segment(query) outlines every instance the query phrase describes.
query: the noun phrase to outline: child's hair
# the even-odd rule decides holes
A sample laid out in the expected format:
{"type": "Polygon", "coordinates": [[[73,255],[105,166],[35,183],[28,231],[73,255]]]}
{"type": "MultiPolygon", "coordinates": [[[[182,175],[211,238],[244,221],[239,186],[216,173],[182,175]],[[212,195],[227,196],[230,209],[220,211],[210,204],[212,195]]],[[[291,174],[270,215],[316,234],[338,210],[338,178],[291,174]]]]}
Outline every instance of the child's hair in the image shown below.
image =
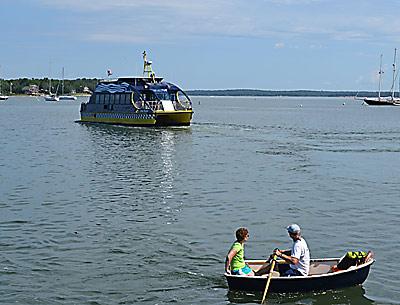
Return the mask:
{"type": "Polygon", "coordinates": [[[242,241],[243,241],[248,234],[248,229],[243,227],[240,228],[236,230],[236,235],[237,241],[241,242],[242,241]]]}

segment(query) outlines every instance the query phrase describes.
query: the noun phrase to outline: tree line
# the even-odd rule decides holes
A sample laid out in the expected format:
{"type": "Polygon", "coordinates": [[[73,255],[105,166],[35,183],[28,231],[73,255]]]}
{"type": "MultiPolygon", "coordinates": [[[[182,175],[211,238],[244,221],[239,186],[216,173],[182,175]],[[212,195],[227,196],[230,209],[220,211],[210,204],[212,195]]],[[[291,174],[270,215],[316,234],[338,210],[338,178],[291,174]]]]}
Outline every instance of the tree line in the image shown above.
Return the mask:
{"type": "MultiPolygon", "coordinates": [[[[370,91],[335,91],[313,90],[272,90],[250,89],[231,89],[209,90],[202,90],[190,90],[186,91],[188,95],[195,96],[274,96],[279,96],[294,97],[298,96],[313,97],[352,97],[356,96],[363,97],[374,97],[378,96],[378,92],[370,91]]],[[[19,94],[27,94],[29,87],[33,85],[37,86],[38,93],[41,94],[49,93],[50,80],[47,78],[40,79],[34,78],[22,78],[16,79],[0,80],[0,88],[2,93],[19,94]]],[[[95,78],[91,79],[85,78],[81,78],[77,79],[64,79],[64,94],[84,93],[93,92],[99,80],[95,78]]],[[[51,79],[51,92],[61,94],[62,80],[58,79],[51,79]]],[[[386,96],[390,95],[390,92],[381,92],[381,96],[386,96]]],[[[399,97],[398,92],[394,96],[399,97]]]]}
{"type": "MultiPolygon", "coordinates": [[[[19,78],[21,79],[16,79],[0,80],[1,91],[4,93],[17,94],[26,94],[28,89],[33,85],[37,86],[38,93],[49,93],[50,80],[47,78],[40,79],[34,78],[19,78]]],[[[64,94],[77,93],[84,93],[85,87],[92,91],[93,91],[99,79],[93,79],[81,78],[72,80],[68,79],[64,80],[64,94]]],[[[51,92],[55,93],[58,88],[58,94],[61,94],[62,80],[58,79],[51,79],[51,92]]]]}

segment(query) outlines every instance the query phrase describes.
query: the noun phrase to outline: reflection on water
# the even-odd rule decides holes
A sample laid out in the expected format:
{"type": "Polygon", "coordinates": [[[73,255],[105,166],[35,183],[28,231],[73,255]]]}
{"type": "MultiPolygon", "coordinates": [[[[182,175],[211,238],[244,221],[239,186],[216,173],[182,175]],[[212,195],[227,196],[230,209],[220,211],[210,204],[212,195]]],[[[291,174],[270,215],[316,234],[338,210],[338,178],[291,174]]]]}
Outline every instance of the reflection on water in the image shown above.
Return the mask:
{"type": "MultiPolygon", "coordinates": [[[[191,150],[190,146],[192,133],[191,128],[185,127],[159,128],[115,126],[100,124],[84,124],[83,128],[87,131],[85,138],[90,144],[87,148],[87,153],[90,153],[90,165],[88,165],[88,177],[97,188],[103,188],[107,182],[107,188],[112,189],[121,194],[128,189],[135,194],[124,194],[130,204],[152,206],[152,213],[158,210],[159,217],[168,216],[166,223],[170,224],[174,220],[173,211],[179,210],[184,202],[180,199],[176,200],[173,196],[182,191],[180,187],[184,185],[182,173],[185,169],[181,165],[190,155],[191,150]]],[[[151,216],[151,212],[145,215],[151,216]]]]}
{"type": "Polygon", "coordinates": [[[161,183],[162,188],[161,191],[165,193],[169,193],[173,186],[174,180],[174,175],[173,171],[174,169],[173,156],[176,155],[174,139],[174,134],[167,130],[166,131],[162,130],[161,133],[161,161],[163,165],[162,169],[163,175],[163,179],[161,183]]]}
{"type": "MultiPolygon", "coordinates": [[[[311,305],[346,304],[369,305],[375,304],[374,302],[366,297],[364,289],[360,286],[359,286],[349,288],[336,290],[330,290],[325,292],[307,293],[298,293],[276,294],[272,293],[267,295],[267,304],[302,304],[311,305]]],[[[239,292],[229,291],[227,295],[230,302],[234,304],[237,303],[261,303],[263,293],[259,292],[252,293],[246,292],[239,292]]]]}

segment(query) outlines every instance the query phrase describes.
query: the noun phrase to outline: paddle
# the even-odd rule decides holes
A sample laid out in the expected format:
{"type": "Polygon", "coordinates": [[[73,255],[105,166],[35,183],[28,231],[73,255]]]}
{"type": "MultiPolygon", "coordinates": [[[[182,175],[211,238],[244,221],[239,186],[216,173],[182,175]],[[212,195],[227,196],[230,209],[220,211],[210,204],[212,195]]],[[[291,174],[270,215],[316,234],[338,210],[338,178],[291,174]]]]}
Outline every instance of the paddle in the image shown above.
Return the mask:
{"type": "Polygon", "coordinates": [[[269,286],[271,278],[272,278],[272,274],[274,270],[275,265],[277,256],[274,253],[272,260],[271,267],[269,272],[267,281],[263,295],[263,297],[261,303],[262,304],[264,303],[269,286]]]}

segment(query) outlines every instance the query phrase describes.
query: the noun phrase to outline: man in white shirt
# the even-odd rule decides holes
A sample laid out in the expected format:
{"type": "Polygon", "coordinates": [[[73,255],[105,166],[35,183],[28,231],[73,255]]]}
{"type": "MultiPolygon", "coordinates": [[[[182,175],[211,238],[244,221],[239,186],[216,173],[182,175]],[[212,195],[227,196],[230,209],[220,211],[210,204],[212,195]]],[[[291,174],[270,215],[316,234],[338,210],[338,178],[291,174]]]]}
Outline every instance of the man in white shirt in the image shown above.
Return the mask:
{"type": "Polygon", "coordinates": [[[273,252],[279,257],[290,263],[288,270],[284,272],[283,276],[307,276],[309,272],[310,260],[310,256],[308,246],[304,238],[301,237],[301,232],[300,228],[297,224],[293,224],[289,226],[288,225],[287,230],[289,235],[293,242],[290,255],[288,255],[278,249],[273,252]]]}

